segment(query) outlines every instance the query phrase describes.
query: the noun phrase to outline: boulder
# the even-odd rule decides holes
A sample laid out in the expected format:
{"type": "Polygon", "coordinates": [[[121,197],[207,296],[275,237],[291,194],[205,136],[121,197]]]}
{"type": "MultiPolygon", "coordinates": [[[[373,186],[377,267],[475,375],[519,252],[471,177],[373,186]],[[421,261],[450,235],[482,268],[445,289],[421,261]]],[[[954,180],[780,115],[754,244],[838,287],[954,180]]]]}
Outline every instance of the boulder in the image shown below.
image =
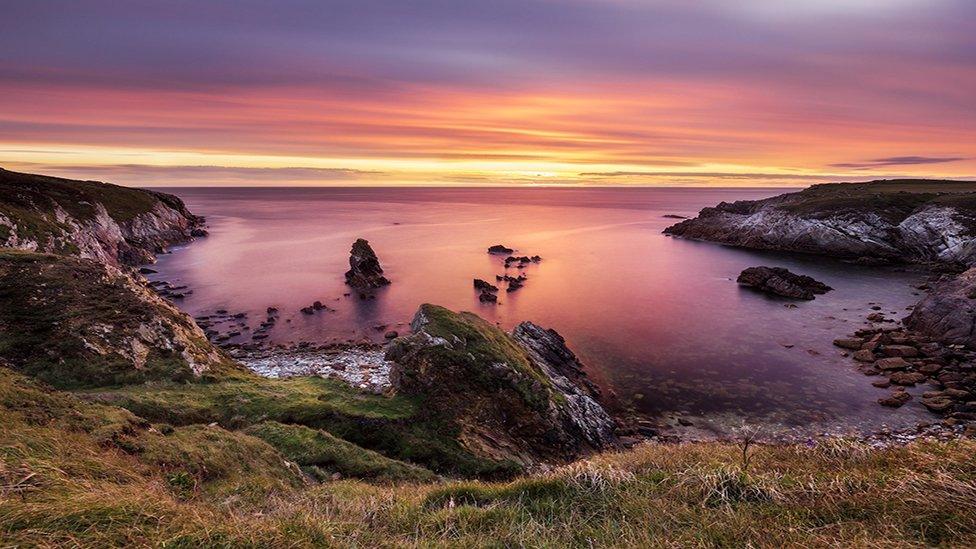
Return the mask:
{"type": "Polygon", "coordinates": [[[902,386],[913,386],[926,380],[927,376],[918,372],[906,372],[900,371],[892,374],[889,379],[894,384],[902,386]]]}
{"type": "Polygon", "coordinates": [[[368,292],[377,288],[390,284],[389,280],[383,276],[384,272],[375,253],[366,239],[358,239],[353,244],[350,255],[350,270],[345,273],[346,283],[361,292],[368,292]]]}
{"type": "Polygon", "coordinates": [[[907,345],[886,345],[881,350],[882,354],[889,357],[902,357],[909,358],[918,356],[918,351],[915,347],[907,345]]]}
{"type": "Polygon", "coordinates": [[[960,344],[976,350],[976,301],[969,297],[976,289],[976,268],[972,268],[953,278],[935,285],[927,296],[918,303],[904,322],[910,329],[950,344],[960,344]]]}
{"type": "Polygon", "coordinates": [[[902,370],[907,368],[909,364],[904,358],[898,357],[890,357],[877,360],[874,365],[879,370],[885,371],[894,370],[902,370]]]}
{"type": "Polygon", "coordinates": [[[877,401],[883,406],[895,408],[900,407],[912,399],[912,396],[904,390],[896,390],[887,397],[883,397],[877,401]]]}
{"type": "Polygon", "coordinates": [[[481,291],[495,292],[499,291],[497,286],[493,285],[488,282],[481,279],[474,279],[473,284],[474,288],[481,291]]]}
{"type": "Polygon", "coordinates": [[[838,338],[833,341],[833,345],[843,348],[853,350],[860,350],[863,344],[863,340],[859,338],[838,338]]]}
{"type": "Polygon", "coordinates": [[[784,268],[761,266],[747,268],[742,271],[737,279],[738,283],[763,292],[788,298],[810,300],[814,299],[816,295],[825,293],[833,288],[808,276],[795,274],[784,268]]]}
{"type": "Polygon", "coordinates": [[[393,340],[385,357],[392,362],[391,380],[397,392],[423,398],[425,414],[457,431],[457,439],[467,451],[484,458],[514,462],[525,466],[544,461],[566,462],[591,452],[616,446],[615,423],[599,402],[599,393],[583,372],[583,368],[558,333],[527,323],[520,324],[511,335],[471,313],[456,313],[442,307],[426,304],[418,310],[411,325],[413,333],[393,340]]]}

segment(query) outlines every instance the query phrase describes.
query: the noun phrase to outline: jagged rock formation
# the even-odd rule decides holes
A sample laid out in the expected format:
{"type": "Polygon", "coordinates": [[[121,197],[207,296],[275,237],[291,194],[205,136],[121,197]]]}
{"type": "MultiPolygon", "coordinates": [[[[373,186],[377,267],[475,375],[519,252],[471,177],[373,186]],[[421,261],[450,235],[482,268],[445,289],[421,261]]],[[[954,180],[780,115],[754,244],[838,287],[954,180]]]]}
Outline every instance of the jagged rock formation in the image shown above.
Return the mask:
{"type": "Polygon", "coordinates": [[[761,266],[744,269],[737,279],[738,283],[766,293],[788,298],[810,300],[814,299],[815,295],[823,294],[833,289],[831,287],[808,276],[795,274],[784,268],[761,266]]]}
{"type": "Polygon", "coordinates": [[[345,273],[346,283],[362,293],[390,284],[389,280],[383,276],[384,272],[373,250],[366,239],[357,239],[352,246],[350,258],[350,270],[345,273]]]}
{"type": "Polygon", "coordinates": [[[912,330],[932,337],[947,343],[965,345],[976,350],[976,268],[972,268],[959,275],[936,284],[929,294],[914,306],[912,313],[905,319],[906,326],[912,330]]]}
{"type": "Polygon", "coordinates": [[[81,181],[0,170],[0,247],[84,257],[113,265],[135,265],[154,261],[154,255],[170,245],[188,240],[195,234],[201,235],[203,219],[190,213],[179,198],[168,194],[90,181],[81,181]]]}
{"type": "Polygon", "coordinates": [[[219,377],[241,371],[232,361],[209,343],[204,333],[192,319],[114,266],[84,259],[12,250],[0,252],[0,357],[13,368],[38,377],[58,387],[103,386],[162,379],[183,381],[219,377]]]}
{"type": "Polygon", "coordinates": [[[973,265],[976,260],[976,183],[926,180],[892,180],[858,184],[834,184],[816,185],[802,191],[761,200],[724,203],[702,210],[696,218],[683,221],[665,229],[665,234],[750,248],[831,255],[835,257],[872,262],[935,263],[973,265]]]}
{"type": "Polygon", "coordinates": [[[523,465],[544,461],[566,461],[591,451],[615,445],[614,422],[597,401],[598,394],[586,380],[578,361],[558,334],[525,322],[510,335],[471,313],[455,313],[442,307],[425,304],[418,311],[412,323],[413,334],[393,340],[386,357],[392,361],[391,380],[398,392],[423,398],[426,413],[457,430],[456,438],[468,452],[494,460],[507,460],[523,465]]]}

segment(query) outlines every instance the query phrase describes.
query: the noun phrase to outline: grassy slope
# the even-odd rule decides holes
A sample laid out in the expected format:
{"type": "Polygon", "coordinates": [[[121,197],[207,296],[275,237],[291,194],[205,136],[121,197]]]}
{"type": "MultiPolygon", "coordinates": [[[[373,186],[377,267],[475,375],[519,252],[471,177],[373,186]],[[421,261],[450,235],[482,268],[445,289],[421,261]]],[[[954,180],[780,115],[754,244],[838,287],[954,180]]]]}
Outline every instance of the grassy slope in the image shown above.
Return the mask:
{"type": "Polygon", "coordinates": [[[119,408],[81,402],[66,394],[50,392],[11,372],[0,374],[0,537],[5,544],[52,546],[278,547],[283,546],[629,546],[895,546],[933,544],[973,546],[976,542],[976,442],[963,441],[878,450],[836,440],[815,445],[755,448],[749,469],[743,474],[740,448],[724,444],[656,445],[599,457],[550,472],[505,483],[446,482],[400,485],[374,485],[348,480],[306,485],[294,468],[263,440],[217,427],[153,428],[119,408]]]}
{"type": "MultiPolygon", "coordinates": [[[[10,361],[14,367],[62,387],[136,383],[151,379],[190,380],[194,375],[179,350],[157,345],[150,350],[143,368],[135,369],[131,359],[117,353],[100,354],[89,349],[86,341],[110,339],[116,349],[131,348],[126,341],[136,334],[140,325],[162,318],[172,326],[183,326],[189,333],[193,328],[193,322],[177,310],[159,300],[148,299],[131,288],[131,281],[120,274],[110,275],[104,267],[91,261],[0,248],[0,342],[0,356],[10,361]],[[94,329],[98,326],[106,326],[102,332],[94,329]]],[[[223,365],[208,373],[209,378],[242,374],[227,358],[223,365]]],[[[205,354],[213,349],[200,332],[199,339],[193,342],[196,352],[205,354]]]]}

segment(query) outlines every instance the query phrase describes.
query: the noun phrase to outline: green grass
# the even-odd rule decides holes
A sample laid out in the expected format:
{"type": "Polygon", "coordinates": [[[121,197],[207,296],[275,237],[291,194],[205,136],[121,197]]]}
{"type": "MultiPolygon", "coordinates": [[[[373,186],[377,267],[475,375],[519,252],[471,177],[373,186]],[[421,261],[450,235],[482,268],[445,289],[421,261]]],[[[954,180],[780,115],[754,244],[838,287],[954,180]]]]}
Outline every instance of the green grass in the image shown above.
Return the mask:
{"type": "Polygon", "coordinates": [[[465,476],[509,476],[520,470],[514,464],[478,457],[465,450],[454,438],[455,431],[450,427],[424,417],[420,412],[420,404],[416,399],[400,396],[392,397],[362,393],[341,382],[322,378],[295,378],[275,380],[254,376],[217,382],[185,384],[168,382],[159,382],[78,392],[85,400],[118,406],[154,422],[179,425],[216,423],[228,429],[243,429],[268,421],[326,431],[337,437],[397,460],[421,464],[440,473],[465,476]]]}
{"type": "Polygon", "coordinates": [[[366,450],[334,436],[327,432],[297,425],[287,425],[270,421],[260,423],[244,430],[246,434],[262,439],[278,450],[289,459],[299,464],[311,475],[321,480],[327,480],[336,474],[341,478],[349,477],[382,481],[400,481],[429,482],[437,477],[427,469],[388,458],[372,451],[366,450]]]}

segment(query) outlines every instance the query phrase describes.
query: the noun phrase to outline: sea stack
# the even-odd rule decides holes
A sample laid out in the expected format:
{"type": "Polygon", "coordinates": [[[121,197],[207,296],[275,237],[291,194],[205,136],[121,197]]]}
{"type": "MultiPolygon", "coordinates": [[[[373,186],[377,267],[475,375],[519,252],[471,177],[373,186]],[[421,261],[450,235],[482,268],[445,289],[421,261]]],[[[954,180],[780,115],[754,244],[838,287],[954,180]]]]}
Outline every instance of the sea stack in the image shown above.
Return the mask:
{"type": "Polygon", "coordinates": [[[362,293],[390,284],[390,280],[383,276],[383,270],[374,251],[366,239],[357,239],[352,246],[350,258],[350,270],[345,273],[346,283],[362,293]]]}

